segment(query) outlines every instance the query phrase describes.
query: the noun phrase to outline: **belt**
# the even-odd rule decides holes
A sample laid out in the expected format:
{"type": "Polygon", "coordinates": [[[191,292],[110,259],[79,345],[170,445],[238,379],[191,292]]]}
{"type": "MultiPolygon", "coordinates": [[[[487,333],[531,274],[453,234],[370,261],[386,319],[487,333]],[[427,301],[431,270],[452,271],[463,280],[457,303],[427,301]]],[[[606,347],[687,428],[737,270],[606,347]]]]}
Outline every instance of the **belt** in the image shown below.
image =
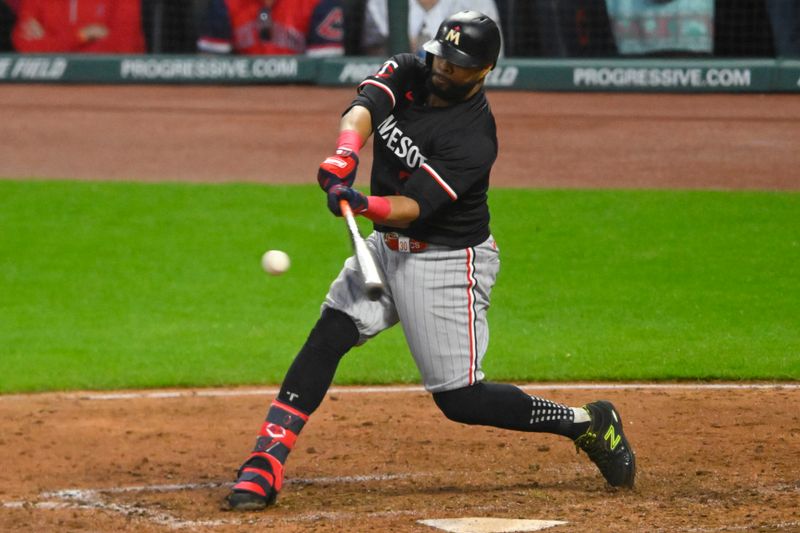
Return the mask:
{"type": "Polygon", "coordinates": [[[429,245],[425,242],[416,240],[399,234],[395,232],[383,233],[383,241],[390,250],[408,253],[416,253],[423,252],[429,245]]]}

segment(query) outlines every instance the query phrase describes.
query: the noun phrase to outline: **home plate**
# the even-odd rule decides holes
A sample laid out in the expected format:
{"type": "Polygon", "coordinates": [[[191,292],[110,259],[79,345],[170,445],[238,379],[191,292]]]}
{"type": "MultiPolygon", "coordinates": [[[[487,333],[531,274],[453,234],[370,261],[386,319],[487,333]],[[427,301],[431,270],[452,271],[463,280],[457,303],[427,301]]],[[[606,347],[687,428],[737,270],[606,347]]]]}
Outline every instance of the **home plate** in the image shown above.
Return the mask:
{"type": "Polygon", "coordinates": [[[452,533],[508,533],[538,531],[568,523],[563,521],[494,518],[482,517],[465,517],[463,518],[418,520],[419,523],[443,530],[452,533]]]}

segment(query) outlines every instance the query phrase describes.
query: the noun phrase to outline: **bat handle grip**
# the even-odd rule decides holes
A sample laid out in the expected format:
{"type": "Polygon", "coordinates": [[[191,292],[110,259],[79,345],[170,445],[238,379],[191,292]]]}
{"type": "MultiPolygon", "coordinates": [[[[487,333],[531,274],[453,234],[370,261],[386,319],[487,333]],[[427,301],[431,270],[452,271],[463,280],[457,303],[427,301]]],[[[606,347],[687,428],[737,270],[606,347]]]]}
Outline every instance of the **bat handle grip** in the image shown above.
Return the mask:
{"type": "Polygon", "coordinates": [[[343,217],[348,218],[353,217],[353,213],[350,204],[346,200],[342,199],[339,202],[340,209],[343,217]]]}

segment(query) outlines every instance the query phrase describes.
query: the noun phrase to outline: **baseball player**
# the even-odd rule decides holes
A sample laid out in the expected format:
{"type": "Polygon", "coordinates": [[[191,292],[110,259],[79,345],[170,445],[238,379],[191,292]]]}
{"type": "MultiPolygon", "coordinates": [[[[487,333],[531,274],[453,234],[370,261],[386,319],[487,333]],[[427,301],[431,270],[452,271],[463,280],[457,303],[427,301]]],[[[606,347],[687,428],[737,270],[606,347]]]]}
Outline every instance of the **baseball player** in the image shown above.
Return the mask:
{"type": "Polygon", "coordinates": [[[633,487],[636,458],[625,436],[619,414],[609,401],[597,401],[576,409],[531,395],[512,385],[486,382],[481,367],[489,339],[487,317],[491,291],[499,268],[498,247],[490,231],[487,198],[490,171],[497,154],[495,122],[483,89],[485,77],[496,64],[501,39],[496,23],[477,11],[463,11],[449,17],[440,25],[436,37],[425,44],[426,60],[407,53],[391,57],[376,74],[361,82],[358,93],[342,117],[336,152],[321,164],[317,178],[328,197],[328,208],[340,216],[339,200],[347,200],[353,211],[374,221],[374,230],[366,240],[386,282],[386,292],[375,302],[367,297],[353,256],[347,260],[323,302],[321,316],[291,366],[259,432],[254,450],[240,469],[237,480],[226,500],[233,510],[258,510],[273,502],[281,488],[285,461],[304,425],[323,400],[341,358],[349,350],[399,322],[426,389],[446,417],[457,422],[492,426],[519,431],[555,433],[569,438],[593,460],[611,486],[633,487]],[[374,156],[370,197],[353,188],[362,145],[373,134],[374,156]]]}
{"type": "Polygon", "coordinates": [[[341,0],[210,0],[204,23],[197,44],[199,52],[225,54],[233,53],[244,54],[305,54],[311,56],[334,56],[344,54],[344,18],[341,0]]]}

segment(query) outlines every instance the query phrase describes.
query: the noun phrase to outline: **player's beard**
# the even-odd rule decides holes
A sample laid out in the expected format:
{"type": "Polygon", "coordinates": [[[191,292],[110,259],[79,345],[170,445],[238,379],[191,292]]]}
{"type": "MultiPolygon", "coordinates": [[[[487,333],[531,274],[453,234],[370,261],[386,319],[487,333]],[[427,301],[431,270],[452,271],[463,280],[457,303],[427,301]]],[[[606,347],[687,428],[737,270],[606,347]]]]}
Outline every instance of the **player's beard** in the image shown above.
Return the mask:
{"type": "Polygon", "coordinates": [[[482,80],[479,80],[464,84],[455,84],[449,79],[444,87],[440,87],[433,82],[433,71],[430,71],[426,79],[426,86],[429,91],[436,96],[448,102],[459,102],[464,100],[467,96],[482,80]]]}

